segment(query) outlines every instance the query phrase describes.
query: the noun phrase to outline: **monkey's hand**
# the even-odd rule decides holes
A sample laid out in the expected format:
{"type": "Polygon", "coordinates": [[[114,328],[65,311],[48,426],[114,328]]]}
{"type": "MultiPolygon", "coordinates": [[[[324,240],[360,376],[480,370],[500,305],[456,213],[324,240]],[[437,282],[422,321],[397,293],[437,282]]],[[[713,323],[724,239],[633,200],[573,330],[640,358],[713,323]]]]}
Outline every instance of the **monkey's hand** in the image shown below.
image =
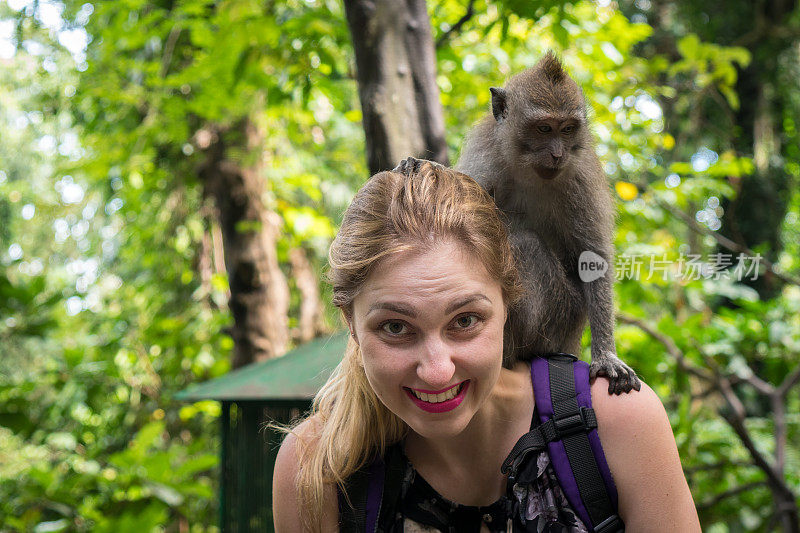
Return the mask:
{"type": "Polygon", "coordinates": [[[614,352],[600,351],[596,353],[592,349],[592,361],[590,365],[590,378],[593,379],[598,376],[605,376],[609,381],[608,394],[616,394],[627,393],[634,389],[638,392],[641,387],[641,383],[634,370],[624,363],[614,352]]]}
{"type": "Polygon", "coordinates": [[[393,170],[393,172],[398,172],[404,175],[408,176],[419,172],[423,164],[427,163],[435,167],[445,167],[439,163],[432,161],[422,159],[418,159],[413,157],[408,157],[399,163],[393,170]]]}

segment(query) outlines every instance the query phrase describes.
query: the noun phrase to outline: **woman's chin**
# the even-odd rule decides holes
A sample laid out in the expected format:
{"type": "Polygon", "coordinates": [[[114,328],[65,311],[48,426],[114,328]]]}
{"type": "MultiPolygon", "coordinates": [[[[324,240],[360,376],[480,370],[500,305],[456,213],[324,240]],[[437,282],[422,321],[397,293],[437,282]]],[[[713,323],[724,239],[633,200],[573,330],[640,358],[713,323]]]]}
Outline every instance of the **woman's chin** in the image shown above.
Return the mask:
{"type": "Polygon", "coordinates": [[[415,413],[416,416],[403,417],[411,431],[424,438],[436,440],[456,437],[462,433],[467,427],[475,414],[467,405],[460,405],[458,413],[454,412],[443,414],[433,415],[430,413],[415,413]]]}
{"type": "Polygon", "coordinates": [[[463,422],[455,420],[449,421],[437,421],[419,422],[415,421],[408,425],[412,432],[425,439],[438,440],[454,438],[461,434],[467,427],[469,421],[463,422]]]}

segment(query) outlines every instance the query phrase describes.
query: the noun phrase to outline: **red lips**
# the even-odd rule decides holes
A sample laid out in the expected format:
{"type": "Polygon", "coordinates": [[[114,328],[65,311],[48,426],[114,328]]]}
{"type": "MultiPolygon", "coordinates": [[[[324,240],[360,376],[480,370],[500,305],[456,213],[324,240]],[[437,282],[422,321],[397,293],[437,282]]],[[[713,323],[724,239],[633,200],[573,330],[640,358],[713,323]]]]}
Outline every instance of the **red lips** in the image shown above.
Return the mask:
{"type": "Polygon", "coordinates": [[[470,381],[468,380],[437,392],[430,392],[419,389],[414,389],[419,392],[423,392],[429,394],[438,394],[450,390],[454,387],[463,386],[457,395],[452,399],[437,403],[426,402],[416,397],[410,388],[404,388],[405,392],[414,403],[421,409],[427,412],[434,413],[442,413],[450,411],[459,406],[465,397],[469,387],[470,381]]]}

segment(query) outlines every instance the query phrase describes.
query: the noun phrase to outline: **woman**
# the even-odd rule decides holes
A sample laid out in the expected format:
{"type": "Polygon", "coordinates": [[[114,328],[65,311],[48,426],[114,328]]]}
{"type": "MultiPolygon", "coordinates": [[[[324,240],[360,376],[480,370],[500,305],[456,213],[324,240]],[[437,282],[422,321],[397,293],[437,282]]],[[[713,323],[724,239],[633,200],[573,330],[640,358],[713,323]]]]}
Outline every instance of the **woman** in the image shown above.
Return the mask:
{"type": "MultiPolygon", "coordinates": [[[[539,458],[542,474],[526,496],[509,494],[501,466],[519,438],[530,429],[534,405],[529,363],[521,362],[503,368],[503,330],[508,310],[519,294],[517,276],[504,227],[490,198],[472,179],[456,172],[424,165],[417,174],[379,173],[369,180],[354,198],[329,252],[335,304],[340,308],[352,334],[343,360],[315,399],[313,413],[287,436],[277,457],[273,484],[273,511],[277,532],[339,530],[338,491],[352,475],[373,457],[400,447],[406,466],[397,516],[388,530],[431,531],[432,524],[412,519],[416,508],[440,517],[480,516],[469,528],[478,531],[504,531],[507,526],[491,514],[511,501],[532,509],[543,502],[559,511],[548,515],[548,526],[564,525],[566,530],[586,531],[582,522],[560,523],[564,516],[573,517],[543,452],[539,458]]],[[[630,531],[700,531],[697,517],[664,408],[649,386],[622,396],[607,395],[608,381],[599,377],[591,387],[600,438],[619,493],[619,514],[630,531]]]]}

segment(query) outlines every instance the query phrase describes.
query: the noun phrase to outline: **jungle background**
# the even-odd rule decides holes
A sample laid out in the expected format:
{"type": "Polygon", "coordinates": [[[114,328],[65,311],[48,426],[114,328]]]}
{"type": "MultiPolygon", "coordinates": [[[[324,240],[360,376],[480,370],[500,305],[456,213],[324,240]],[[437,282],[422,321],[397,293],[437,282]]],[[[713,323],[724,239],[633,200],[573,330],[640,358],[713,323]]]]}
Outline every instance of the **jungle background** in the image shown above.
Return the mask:
{"type": "Polygon", "coordinates": [[[176,402],[177,391],[341,328],[323,281],[328,246],[350,197],[372,172],[392,167],[408,154],[454,163],[466,131],[489,109],[489,90],[554,49],[586,94],[599,154],[618,205],[616,306],[618,350],[665,402],[704,531],[797,531],[800,478],[800,187],[800,11],[797,0],[636,1],[488,0],[461,1],[183,0],[93,2],[9,0],[0,2],[0,531],[216,531],[219,404],[176,402]],[[744,276],[740,257],[759,258],[744,276]],[[633,257],[642,259],[640,275],[632,275],[633,257]]]}

